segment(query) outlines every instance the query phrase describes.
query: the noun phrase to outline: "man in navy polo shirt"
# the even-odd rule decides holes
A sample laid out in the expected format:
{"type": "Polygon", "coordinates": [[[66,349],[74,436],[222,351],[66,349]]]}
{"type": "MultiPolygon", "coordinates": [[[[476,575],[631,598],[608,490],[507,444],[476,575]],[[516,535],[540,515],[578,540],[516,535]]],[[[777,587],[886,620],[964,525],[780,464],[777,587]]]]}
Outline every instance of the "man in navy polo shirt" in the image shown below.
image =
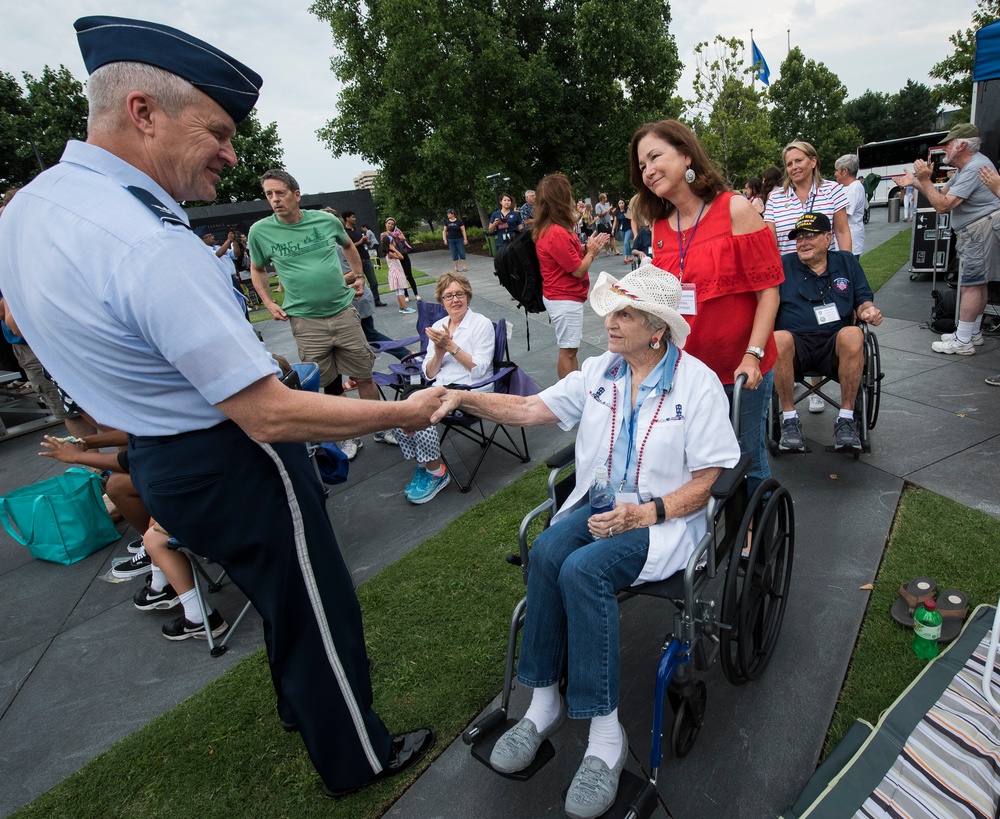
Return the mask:
{"type": "Polygon", "coordinates": [[[834,426],[835,449],[839,451],[860,451],[861,443],[854,423],[854,407],[863,370],[863,333],[854,318],[876,326],[882,322],[882,314],[872,302],[873,294],[862,268],[852,252],[831,250],[832,230],[828,216],[810,211],[799,218],[787,238],[795,241],[796,251],[782,256],[785,279],[780,288],[780,304],[775,322],[775,338],[779,356],[774,368],[774,383],[782,408],[782,433],[778,448],[784,451],[805,451],[801,422],[795,408],[793,393],[795,377],[801,378],[804,371],[817,372],[837,380],[841,386],[841,408],[834,426]]]}

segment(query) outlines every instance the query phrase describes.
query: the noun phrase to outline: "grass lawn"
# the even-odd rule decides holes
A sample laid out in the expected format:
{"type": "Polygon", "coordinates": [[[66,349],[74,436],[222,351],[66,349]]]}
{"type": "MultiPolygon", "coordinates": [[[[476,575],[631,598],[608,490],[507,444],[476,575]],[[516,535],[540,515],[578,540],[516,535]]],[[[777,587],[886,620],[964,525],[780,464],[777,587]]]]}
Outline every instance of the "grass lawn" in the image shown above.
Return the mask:
{"type": "Polygon", "coordinates": [[[908,261],[910,252],[912,228],[908,228],[894,236],[869,252],[862,254],[860,260],[871,288],[875,292],[908,261]]]}
{"type": "MultiPolygon", "coordinates": [[[[264,652],[260,649],[176,708],[120,742],[13,816],[20,817],[221,817],[379,817],[416,776],[404,774],[337,801],[325,798],[299,736],[281,731],[264,652]]],[[[513,607],[524,591],[520,570],[505,563],[504,556],[515,548],[519,520],[544,497],[547,472],[543,464],[470,511],[357,589],[364,613],[368,652],[373,661],[375,707],[393,732],[431,725],[439,736],[432,755],[439,755],[501,688],[507,629],[513,607]]]]}
{"type": "Polygon", "coordinates": [[[824,748],[824,757],[846,732],[857,717],[875,724],[879,716],[912,681],[926,663],[911,651],[912,631],[898,624],[891,618],[889,610],[901,586],[917,576],[930,577],[937,582],[939,591],[956,588],[966,592],[970,602],[969,610],[982,603],[996,604],[1000,581],[1000,562],[997,558],[997,544],[1000,540],[1000,521],[925,490],[908,486],[902,497],[851,662],[824,748]]]}
{"type": "MultiPolygon", "coordinates": [[[[387,283],[388,273],[387,268],[384,263],[381,268],[375,270],[376,276],[379,283],[379,292],[381,296],[391,293],[387,283]]],[[[414,280],[418,286],[433,284],[437,279],[413,267],[414,280]]],[[[284,291],[275,291],[278,284],[278,276],[271,276],[270,281],[272,297],[279,306],[283,304],[284,291]]],[[[251,312],[251,322],[256,323],[271,319],[270,313],[262,307],[251,312]]]]}

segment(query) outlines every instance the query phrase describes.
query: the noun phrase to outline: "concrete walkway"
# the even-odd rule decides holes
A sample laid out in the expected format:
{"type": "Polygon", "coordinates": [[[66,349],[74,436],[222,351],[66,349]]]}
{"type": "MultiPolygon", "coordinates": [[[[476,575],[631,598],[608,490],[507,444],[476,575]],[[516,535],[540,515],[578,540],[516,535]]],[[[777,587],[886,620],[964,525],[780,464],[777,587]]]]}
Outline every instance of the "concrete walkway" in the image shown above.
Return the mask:
{"type": "MultiPolygon", "coordinates": [[[[789,805],[814,768],[869,595],[858,587],[874,578],[904,481],[915,483],[1000,518],[1000,507],[987,472],[1000,445],[998,396],[982,377],[1000,369],[999,340],[990,337],[973,357],[943,357],[930,352],[931,333],[920,327],[930,313],[930,282],[910,282],[905,267],[875,297],[887,318],[878,333],[884,370],[881,416],[873,435],[873,453],[855,461],[823,451],[832,433],[833,412],[804,418],[812,454],[774,459],[773,472],[792,492],[798,524],[792,595],[779,648],[762,680],[732,689],[716,669],[705,676],[709,692],[708,714],[696,747],[686,759],[663,761],[658,817],[773,816],[789,805]]],[[[157,634],[168,613],[135,611],[130,599],[141,581],[113,584],[102,579],[134,533],[125,531],[122,542],[68,568],[36,561],[0,530],[0,664],[0,815],[6,815],[57,783],[107,747],[190,695],[261,644],[259,620],[242,624],[224,658],[211,659],[203,642],[167,643],[157,634]]],[[[428,508],[410,506],[401,495],[410,473],[394,448],[377,444],[368,435],[347,483],[332,494],[329,507],[349,566],[359,584],[574,438],[548,427],[529,431],[533,463],[524,466],[500,452],[489,456],[470,494],[447,490],[428,508]],[[377,544],[367,528],[376,509],[381,522],[377,544]]],[[[390,816],[440,818],[561,816],[561,799],[586,744],[585,725],[571,725],[556,737],[557,758],[535,780],[522,785],[498,778],[472,759],[462,742],[455,741],[390,811],[390,816]]],[[[637,600],[622,608],[623,720],[632,744],[631,771],[647,770],[653,665],[670,617],[655,601],[637,600]]],[[[492,276],[492,259],[469,258],[475,309],[494,319],[504,316],[514,325],[511,355],[542,387],[555,381],[553,336],[544,314],[531,317],[531,351],[525,345],[525,320],[492,276]]],[[[36,436],[0,441],[0,494],[64,471],[61,464],[39,457],[36,436]]],[[[413,319],[389,307],[375,313],[381,330],[394,338],[412,333],[413,319]]],[[[287,325],[269,321],[261,326],[269,348],[297,360],[287,325]]],[[[601,321],[589,315],[581,358],[605,350],[601,321]]],[[[415,255],[415,266],[434,276],[452,268],[445,251],[415,255]]],[[[228,585],[215,604],[231,619],[243,603],[240,593],[228,585]]],[[[907,225],[871,224],[868,242],[873,247],[907,225]]],[[[601,259],[594,270],[627,271],[618,258],[601,259]]],[[[524,691],[515,692],[514,713],[522,711],[524,691]]],[[[886,212],[875,210],[872,221],[882,222],[886,212]]]]}

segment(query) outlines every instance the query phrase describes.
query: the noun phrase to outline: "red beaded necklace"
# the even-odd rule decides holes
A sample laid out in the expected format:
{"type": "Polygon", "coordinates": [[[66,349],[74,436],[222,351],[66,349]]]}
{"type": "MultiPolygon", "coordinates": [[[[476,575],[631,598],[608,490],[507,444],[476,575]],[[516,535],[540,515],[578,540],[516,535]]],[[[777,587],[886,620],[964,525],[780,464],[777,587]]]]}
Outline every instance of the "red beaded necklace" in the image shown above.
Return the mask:
{"type": "MultiPolygon", "coordinates": [[[[650,423],[642,439],[638,452],[634,483],[637,492],[645,448],[650,433],[657,421],[663,403],[670,389],[662,391],[650,423]]],[[[611,426],[609,452],[606,463],[610,475],[615,437],[617,409],[617,386],[612,384],[613,395],[612,400],[611,426]]],[[[679,355],[675,363],[673,376],[670,383],[676,375],[676,371],[679,364],[681,355],[679,355]]],[[[624,482],[627,476],[623,476],[622,486],[620,490],[624,487],[624,482]]]]}

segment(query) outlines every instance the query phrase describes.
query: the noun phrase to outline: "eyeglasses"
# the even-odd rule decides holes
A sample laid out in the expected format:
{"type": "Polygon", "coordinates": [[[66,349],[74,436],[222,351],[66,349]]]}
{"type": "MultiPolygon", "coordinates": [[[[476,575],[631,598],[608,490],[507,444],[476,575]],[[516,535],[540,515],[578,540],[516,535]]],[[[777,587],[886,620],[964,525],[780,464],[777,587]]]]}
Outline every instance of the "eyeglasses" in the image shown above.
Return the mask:
{"type": "Polygon", "coordinates": [[[466,299],[468,295],[465,291],[459,291],[461,292],[447,293],[442,295],[442,301],[452,301],[457,300],[466,299]]]}

